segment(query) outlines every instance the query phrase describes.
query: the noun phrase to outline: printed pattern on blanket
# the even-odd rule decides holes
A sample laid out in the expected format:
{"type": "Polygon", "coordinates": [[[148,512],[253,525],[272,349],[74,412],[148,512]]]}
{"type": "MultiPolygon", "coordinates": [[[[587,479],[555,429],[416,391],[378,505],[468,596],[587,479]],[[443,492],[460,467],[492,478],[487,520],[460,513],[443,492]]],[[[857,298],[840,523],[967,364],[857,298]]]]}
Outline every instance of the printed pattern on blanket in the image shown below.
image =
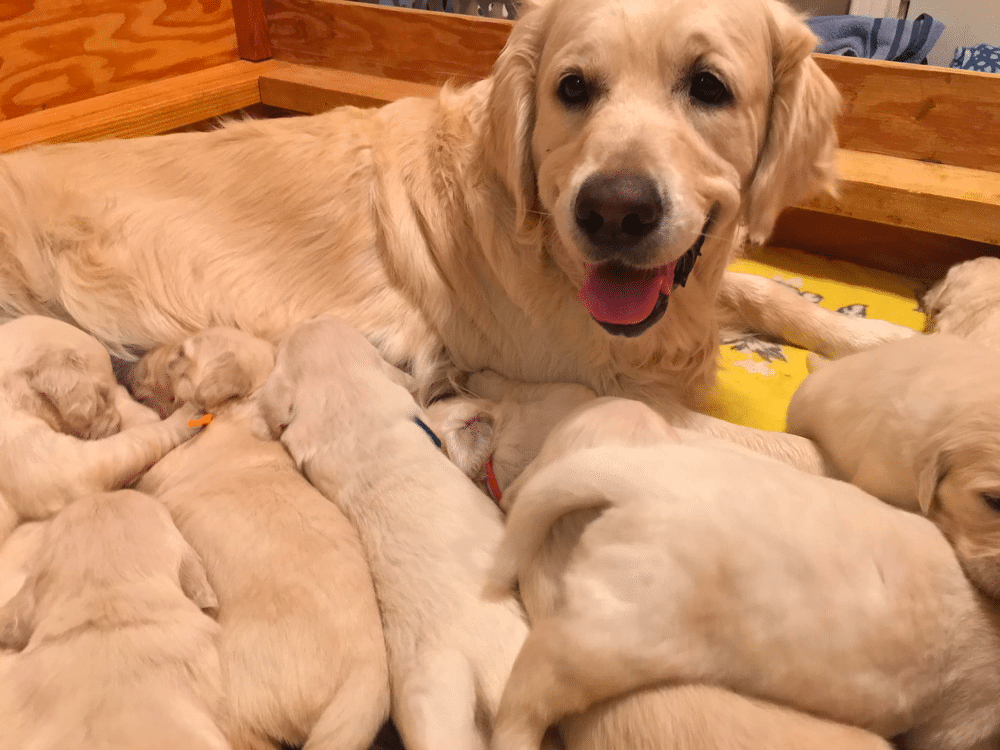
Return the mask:
{"type": "MultiPolygon", "coordinates": [[[[842,314],[884,319],[920,331],[924,329],[925,319],[910,283],[903,277],[793,250],[769,248],[755,252],[753,259],[741,259],[730,265],[731,270],[765,276],[790,286],[812,302],[842,314]]],[[[806,351],[750,335],[725,340],[720,347],[720,370],[716,386],[711,394],[707,410],[709,414],[741,425],[777,431],[784,430],[787,407],[792,395],[807,374],[806,351]]]]}
{"type": "Polygon", "coordinates": [[[987,44],[980,44],[973,47],[958,47],[949,67],[980,72],[1000,73],[1000,47],[987,44]]]}

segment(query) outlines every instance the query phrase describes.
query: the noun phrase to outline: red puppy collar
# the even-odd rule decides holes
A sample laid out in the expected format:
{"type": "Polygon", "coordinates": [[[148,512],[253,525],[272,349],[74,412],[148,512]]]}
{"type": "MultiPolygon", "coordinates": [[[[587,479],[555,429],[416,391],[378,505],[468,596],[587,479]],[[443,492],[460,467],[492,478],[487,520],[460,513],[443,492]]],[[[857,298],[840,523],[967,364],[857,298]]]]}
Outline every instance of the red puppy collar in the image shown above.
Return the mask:
{"type": "Polygon", "coordinates": [[[486,474],[487,486],[493,499],[498,505],[501,500],[501,492],[494,470],[493,461],[493,457],[491,454],[486,463],[486,474]]]}

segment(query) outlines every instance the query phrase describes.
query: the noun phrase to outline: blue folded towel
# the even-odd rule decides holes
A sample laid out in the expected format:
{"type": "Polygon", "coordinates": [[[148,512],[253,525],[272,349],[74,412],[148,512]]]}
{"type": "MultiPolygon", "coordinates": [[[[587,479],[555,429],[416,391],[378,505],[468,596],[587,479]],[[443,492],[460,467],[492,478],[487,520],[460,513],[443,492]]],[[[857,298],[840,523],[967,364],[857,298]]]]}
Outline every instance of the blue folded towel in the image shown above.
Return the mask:
{"type": "Polygon", "coordinates": [[[973,47],[958,47],[950,67],[981,72],[1000,73],[1000,47],[987,44],[980,44],[973,47]]]}
{"type": "Polygon", "coordinates": [[[822,16],[806,20],[811,29],[821,40],[815,52],[914,63],[923,63],[944,30],[944,24],[927,14],[922,14],[910,21],[887,18],[872,18],[860,16],[822,16]]]}

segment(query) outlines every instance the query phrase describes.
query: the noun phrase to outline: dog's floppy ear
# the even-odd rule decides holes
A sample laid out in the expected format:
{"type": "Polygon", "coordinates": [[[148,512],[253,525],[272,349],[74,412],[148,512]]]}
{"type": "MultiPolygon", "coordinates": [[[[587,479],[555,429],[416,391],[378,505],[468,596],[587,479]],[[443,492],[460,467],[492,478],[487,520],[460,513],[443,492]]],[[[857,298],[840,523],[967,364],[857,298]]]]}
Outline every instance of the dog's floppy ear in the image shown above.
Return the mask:
{"type": "Polygon", "coordinates": [[[764,140],[746,200],[746,220],[750,240],[761,244],[770,235],[782,210],[823,190],[834,193],[836,185],[836,140],[835,119],[840,109],[841,97],[835,86],[810,56],[818,40],[800,18],[782,3],[772,3],[771,34],[772,39],[773,83],[769,115],[764,140]]]}
{"type": "MultiPolygon", "coordinates": [[[[253,386],[251,375],[234,352],[224,352],[212,358],[197,375],[197,382],[193,384],[193,393],[186,399],[183,385],[178,385],[178,394],[185,401],[189,400],[202,409],[211,410],[230,399],[245,396],[252,390],[253,386]]],[[[184,377],[182,384],[188,382],[184,377]]]]}
{"type": "Polygon", "coordinates": [[[515,199],[518,229],[527,229],[531,210],[537,199],[535,169],[531,149],[532,134],[536,117],[535,88],[550,0],[535,0],[521,3],[521,14],[493,68],[487,108],[487,121],[484,135],[487,161],[496,171],[515,199]]]}
{"type": "Polygon", "coordinates": [[[929,514],[936,496],[938,487],[948,471],[951,453],[950,447],[941,443],[943,441],[932,438],[924,448],[917,453],[915,460],[917,499],[921,513],[925,516],[929,514]]]}
{"type": "Polygon", "coordinates": [[[65,351],[53,351],[45,354],[36,364],[25,371],[26,381],[30,389],[56,409],[65,428],[71,434],[78,437],[84,437],[96,417],[102,403],[96,385],[87,370],[86,364],[80,356],[73,352],[65,351]]]}
{"type": "Polygon", "coordinates": [[[29,576],[15,596],[0,608],[0,648],[21,651],[27,646],[35,627],[35,611],[34,578],[29,576]]]}
{"type": "Polygon", "coordinates": [[[182,556],[179,571],[179,577],[180,585],[184,594],[204,612],[214,617],[217,613],[218,605],[217,597],[209,582],[201,559],[192,548],[187,547],[182,556]]]}
{"type": "Polygon", "coordinates": [[[290,424],[294,415],[294,396],[292,387],[288,379],[278,366],[261,390],[258,400],[261,416],[271,437],[279,440],[285,428],[290,424]]]}

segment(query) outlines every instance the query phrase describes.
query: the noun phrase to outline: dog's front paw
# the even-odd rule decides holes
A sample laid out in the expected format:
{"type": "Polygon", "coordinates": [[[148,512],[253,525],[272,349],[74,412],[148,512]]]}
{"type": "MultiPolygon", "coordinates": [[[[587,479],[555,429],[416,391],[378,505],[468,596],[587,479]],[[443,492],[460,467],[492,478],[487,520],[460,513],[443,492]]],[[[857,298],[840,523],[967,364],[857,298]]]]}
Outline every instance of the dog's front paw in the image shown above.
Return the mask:
{"type": "Polygon", "coordinates": [[[818,353],[830,359],[838,359],[855,353],[872,349],[880,345],[908,338],[922,334],[910,328],[877,318],[852,318],[850,334],[837,342],[833,342],[818,353]]]}

